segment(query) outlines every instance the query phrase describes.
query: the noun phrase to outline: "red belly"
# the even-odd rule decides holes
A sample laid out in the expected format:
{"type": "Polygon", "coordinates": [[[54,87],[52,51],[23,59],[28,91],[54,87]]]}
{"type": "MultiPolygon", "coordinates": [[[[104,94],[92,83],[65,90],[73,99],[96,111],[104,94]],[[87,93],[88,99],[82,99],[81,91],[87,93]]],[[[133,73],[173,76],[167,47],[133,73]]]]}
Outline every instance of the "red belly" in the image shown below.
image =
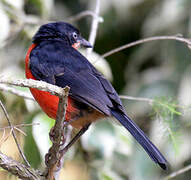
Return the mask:
{"type": "MultiPolygon", "coordinates": [[[[59,99],[57,96],[53,95],[52,95],[48,92],[42,91],[32,88],[30,88],[30,90],[33,96],[38,103],[42,109],[50,118],[55,119],[56,119],[57,110],[59,99]]],[[[73,104],[74,104],[72,99],[69,96],[68,98],[68,104],[66,114],[66,121],[68,121],[72,119],[73,117],[79,113],[79,110],[75,108],[73,104]]]]}

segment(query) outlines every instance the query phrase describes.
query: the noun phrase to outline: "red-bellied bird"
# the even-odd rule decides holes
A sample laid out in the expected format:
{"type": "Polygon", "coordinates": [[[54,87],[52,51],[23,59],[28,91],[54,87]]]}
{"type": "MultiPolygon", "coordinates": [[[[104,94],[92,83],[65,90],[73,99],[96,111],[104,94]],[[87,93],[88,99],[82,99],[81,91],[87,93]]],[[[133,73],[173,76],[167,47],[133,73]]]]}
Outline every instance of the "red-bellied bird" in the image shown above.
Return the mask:
{"type": "MultiPolygon", "coordinates": [[[[66,121],[70,123],[75,128],[87,130],[90,124],[95,121],[105,117],[114,117],[125,127],[144,149],[153,161],[159,165],[162,169],[167,170],[167,161],[156,147],[148,138],[144,133],[131,119],[127,114],[116,91],[111,84],[77,49],[80,46],[91,48],[91,44],[81,36],[79,30],[74,27],[70,24],[65,22],[53,22],[41,26],[33,38],[33,43],[29,49],[26,56],[26,77],[29,79],[40,80],[63,88],[68,85],[70,88],[68,99],[68,105],[66,111],[66,121]]],[[[38,90],[33,88],[29,88],[32,94],[44,112],[51,118],[56,119],[56,117],[59,99],[58,97],[47,92],[38,90]]]]}

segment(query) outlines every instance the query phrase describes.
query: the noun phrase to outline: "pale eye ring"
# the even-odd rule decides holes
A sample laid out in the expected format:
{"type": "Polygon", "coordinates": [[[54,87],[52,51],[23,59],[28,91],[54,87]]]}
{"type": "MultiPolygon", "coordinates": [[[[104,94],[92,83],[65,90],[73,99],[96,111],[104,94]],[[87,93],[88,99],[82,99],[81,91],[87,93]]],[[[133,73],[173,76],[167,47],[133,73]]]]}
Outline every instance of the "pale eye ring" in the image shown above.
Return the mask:
{"type": "Polygon", "coordinates": [[[73,38],[76,39],[77,39],[77,33],[75,31],[73,34],[73,38]]]}

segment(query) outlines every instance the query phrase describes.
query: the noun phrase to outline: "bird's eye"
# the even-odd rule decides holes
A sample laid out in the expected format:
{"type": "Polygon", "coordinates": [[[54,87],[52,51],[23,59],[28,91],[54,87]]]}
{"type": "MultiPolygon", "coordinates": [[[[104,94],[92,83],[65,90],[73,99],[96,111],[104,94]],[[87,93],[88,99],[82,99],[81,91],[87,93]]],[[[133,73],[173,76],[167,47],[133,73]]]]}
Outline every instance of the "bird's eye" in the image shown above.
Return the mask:
{"type": "Polygon", "coordinates": [[[73,38],[76,39],[77,37],[77,33],[75,31],[73,34],[73,38]]]}

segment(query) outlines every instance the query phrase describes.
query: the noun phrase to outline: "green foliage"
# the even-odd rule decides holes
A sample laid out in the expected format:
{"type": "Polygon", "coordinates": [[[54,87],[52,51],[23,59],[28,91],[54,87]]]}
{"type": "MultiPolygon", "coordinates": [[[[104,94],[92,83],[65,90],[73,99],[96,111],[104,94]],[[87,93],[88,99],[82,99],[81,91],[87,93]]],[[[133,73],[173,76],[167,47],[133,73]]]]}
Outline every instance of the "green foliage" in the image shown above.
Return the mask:
{"type": "Polygon", "coordinates": [[[182,114],[180,111],[181,106],[179,106],[177,101],[176,101],[171,98],[163,97],[159,97],[154,99],[152,106],[155,116],[157,116],[165,125],[166,131],[170,139],[170,140],[174,147],[176,154],[178,153],[180,145],[178,142],[179,142],[179,138],[180,134],[179,132],[179,128],[178,124],[179,124],[177,116],[181,116],[182,114]]]}

